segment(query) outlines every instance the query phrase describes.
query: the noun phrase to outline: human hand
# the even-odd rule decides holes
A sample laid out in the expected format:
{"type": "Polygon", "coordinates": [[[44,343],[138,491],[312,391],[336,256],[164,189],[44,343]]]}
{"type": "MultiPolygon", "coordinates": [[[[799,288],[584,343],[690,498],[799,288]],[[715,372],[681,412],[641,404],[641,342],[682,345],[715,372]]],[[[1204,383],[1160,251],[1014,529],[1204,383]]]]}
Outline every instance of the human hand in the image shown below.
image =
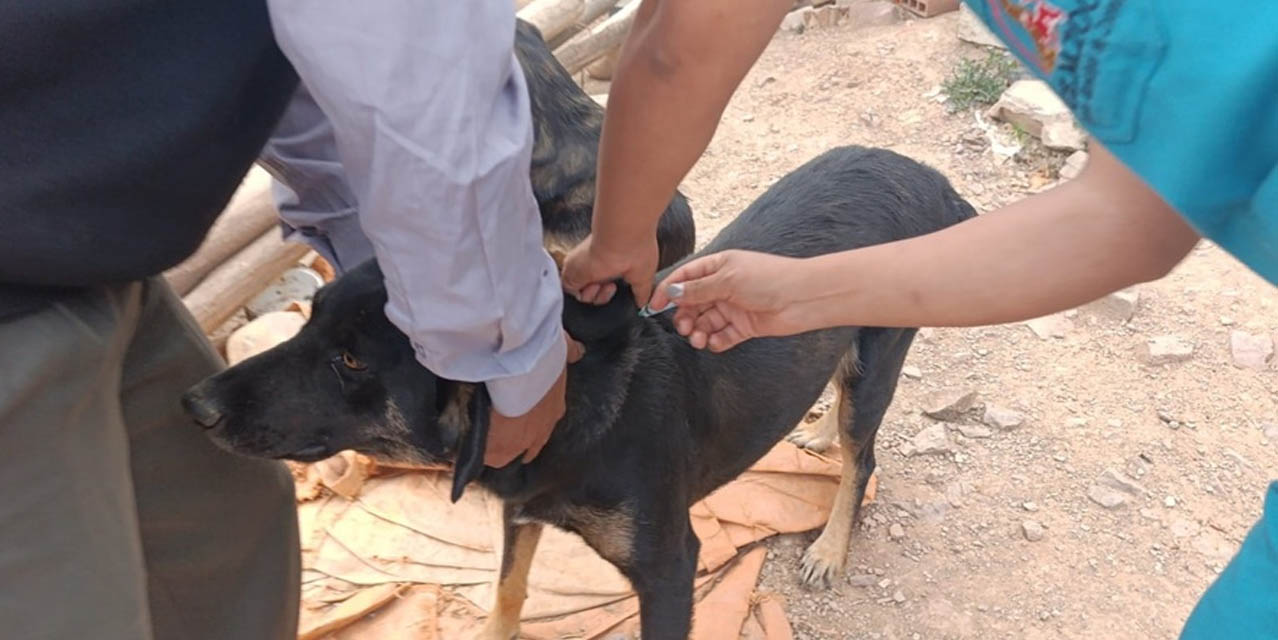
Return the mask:
{"type": "Polygon", "coordinates": [[[659,260],[659,248],[654,233],[645,241],[638,242],[626,247],[614,249],[596,241],[593,235],[589,236],[569,253],[564,262],[561,280],[566,291],[583,303],[601,305],[607,303],[616,292],[616,285],[611,281],[621,277],[631,286],[637,306],[642,307],[652,295],[653,281],[659,260]]]}
{"type": "Polygon", "coordinates": [[[651,309],[665,309],[672,301],[678,306],[673,320],[677,331],[687,337],[694,348],[722,352],[754,337],[791,335],[805,330],[794,305],[794,273],[801,260],[748,251],[730,250],[692,260],[676,269],[658,286],[649,304],[651,309]]]}
{"type": "MultiPolygon", "coordinates": [[[[485,465],[496,468],[503,467],[522,454],[525,464],[537,456],[548,441],[555,426],[565,413],[566,367],[543,398],[530,410],[521,416],[507,417],[491,409],[490,428],[485,450],[485,465]]],[[[572,364],[580,360],[584,354],[584,345],[571,338],[565,330],[564,337],[567,344],[567,363],[572,364]]]]}

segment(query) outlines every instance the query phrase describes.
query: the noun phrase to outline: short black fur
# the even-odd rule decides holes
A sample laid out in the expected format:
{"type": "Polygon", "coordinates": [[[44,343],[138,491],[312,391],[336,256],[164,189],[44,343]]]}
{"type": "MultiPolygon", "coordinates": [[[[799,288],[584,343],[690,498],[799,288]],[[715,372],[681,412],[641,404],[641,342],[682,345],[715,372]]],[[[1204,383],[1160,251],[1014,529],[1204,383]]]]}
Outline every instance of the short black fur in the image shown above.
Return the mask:
{"type": "MultiPolygon", "coordinates": [[[[688,519],[688,506],[746,470],[800,422],[831,379],[855,402],[839,436],[850,442],[857,506],[874,463],[873,440],[891,398],[915,329],[838,327],[781,338],[753,339],[721,355],[695,350],[673,330],[668,317],[638,318],[630,291],[623,286],[612,302],[600,308],[565,300],[564,325],[587,346],[585,358],[569,367],[566,414],[538,459],[480,471],[476,481],[502,498],[517,516],[575,531],[627,576],[639,594],[644,638],[686,638],[690,627],[691,589],[699,546],[688,519]]],[[[385,298],[377,265],[371,261],[326,287],[316,301],[312,318],[296,337],[198,384],[184,398],[189,410],[221,445],[247,455],[312,460],[347,448],[419,461],[452,461],[458,454],[452,443],[481,422],[473,413],[467,421],[451,402],[473,409],[473,387],[439,379],[415,364],[409,342],[385,320],[380,310],[385,298]],[[322,364],[347,350],[368,367],[339,383],[322,364]]],[[[962,221],[975,214],[938,172],[888,150],[848,147],[831,150],[783,177],[697,255],[729,249],[748,249],[795,257],[815,256],[925,234],[962,221]]]]}

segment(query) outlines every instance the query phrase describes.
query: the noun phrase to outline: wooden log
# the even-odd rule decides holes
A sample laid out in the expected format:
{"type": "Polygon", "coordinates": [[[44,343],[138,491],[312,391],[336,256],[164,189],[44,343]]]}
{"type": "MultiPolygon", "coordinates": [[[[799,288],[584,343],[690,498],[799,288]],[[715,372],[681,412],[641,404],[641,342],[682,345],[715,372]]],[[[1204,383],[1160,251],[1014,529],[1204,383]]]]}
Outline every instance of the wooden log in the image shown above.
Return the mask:
{"type": "Polygon", "coordinates": [[[518,11],[517,16],[535,26],[541,33],[544,39],[548,41],[573,25],[582,14],[586,0],[534,0],[518,11]]]}
{"type": "Polygon", "coordinates": [[[264,233],[278,222],[277,211],[270,195],[271,178],[264,170],[255,166],[244,179],[233,197],[209,231],[205,240],[197,250],[183,262],[165,272],[164,276],[178,295],[185,295],[195,288],[207,274],[264,233]]]}
{"type": "Polygon", "coordinates": [[[640,3],[632,0],[620,10],[593,28],[576,36],[554,51],[555,56],[570,74],[576,74],[589,64],[622,44],[633,23],[640,3]]]}
{"type": "Polygon", "coordinates": [[[597,80],[606,81],[611,80],[620,52],[620,45],[612,49],[602,57],[591,63],[585,68],[590,78],[597,80]]]}
{"type": "Polygon", "coordinates": [[[230,259],[213,270],[183,300],[204,331],[211,332],[229,318],[250,299],[259,293],[286,270],[296,264],[310,250],[306,244],[283,241],[279,229],[271,229],[264,233],[230,259]]]}
{"type": "MultiPolygon", "coordinates": [[[[580,17],[569,27],[555,37],[546,39],[548,45],[552,50],[562,45],[582,30],[587,28],[596,20],[605,14],[618,4],[618,0],[585,0],[583,11],[580,17]]],[[[637,2],[640,0],[624,0],[628,2],[637,2]]]]}

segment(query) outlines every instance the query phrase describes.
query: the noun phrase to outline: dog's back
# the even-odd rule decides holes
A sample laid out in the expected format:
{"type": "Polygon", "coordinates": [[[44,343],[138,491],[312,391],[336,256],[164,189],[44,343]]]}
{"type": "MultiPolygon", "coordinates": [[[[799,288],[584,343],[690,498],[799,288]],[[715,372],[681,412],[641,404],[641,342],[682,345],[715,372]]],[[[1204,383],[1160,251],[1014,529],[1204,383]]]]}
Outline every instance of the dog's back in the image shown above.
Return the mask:
{"type": "MultiPolygon", "coordinates": [[[[976,215],[940,172],[892,151],[850,146],[826,152],[780,179],[694,257],[736,248],[792,257],[813,257],[928,234],[976,215]]],[[[822,330],[784,338],[750,340],[722,354],[699,352],[675,360],[688,369],[681,377],[694,382],[695,397],[687,397],[696,448],[693,500],[741,473],[801,421],[832,377],[838,378],[840,365],[865,369],[880,365],[873,358],[902,356],[914,331],[846,327],[822,330]]],[[[848,278],[873,279],[877,273],[847,274],[848,278]]],[[[670,347],[694,352],[684,341],[670,347]]],[[[668,333],[674,333],[668,319],[660,319],[668,333]]]]}
{"type": "MultiPolygon", "coordinates": [[[[811,160],[783,177],[746,209],[697,255],[704,255],[730,249],[751,250],[792,257],[812,257],[930,233],[976,215],[974,209],[957,194],[942,173],[890,150],[854,146],[836,148],[811,160]]],[[[848,274],[852,277],[871,277],[875,274],[848,274]]]]}

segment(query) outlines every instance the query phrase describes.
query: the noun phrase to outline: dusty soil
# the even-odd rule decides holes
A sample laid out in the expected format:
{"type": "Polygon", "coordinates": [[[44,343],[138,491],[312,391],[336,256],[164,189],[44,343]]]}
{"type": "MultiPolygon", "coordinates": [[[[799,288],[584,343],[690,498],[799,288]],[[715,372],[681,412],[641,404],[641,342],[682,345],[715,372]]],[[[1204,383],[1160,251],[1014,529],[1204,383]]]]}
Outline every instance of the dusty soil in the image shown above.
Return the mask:
{"type": "MultiPolygon", "coordinates": [[[[924,331],[908,359],[922,377],[904,379],[879,436],[879,492],[852,541],[848,575],[827,591],[799,587],[799,557],[814,534],[773,538],[760,589],[783,594],[798,638],[1171,638],[1259,514],[1264,488],[1278,473],[1278,431],[1278,395],[1278,372],[1238,369],[1230,358],[1229,335],[1235,329],[1274,334],[1277,292],[1218,249],[1204,242],[1169,278],[1139,287],[1139,309],[1129,322],[1073,312],[1063,337],[1040,338],[1025,325],[924,331]],[[979,402],[1015,409],[1028,416],[1023,427],[970,438],[950,427],[953,451],[941,455],[905,456],[901,446],[934,421],[919,413],[929,393],[939,390],[979,392],[979,402]],[[1089,490],[1108,468],[1132,478],[1145,490],[1113,509],[1089,499],[1089,490]],[[1163,366],[1147,366],[1138,355],[1148,338],[1171,334],[1195,345],[1190,360],[1163,366]],[[1043,537],[1031,543],[1022,529],[1026,519],[1042,524],[1043,537]]],[[[717,137],[684,185],[698,217],[702,244],[780,176],[834,145],[858,144],[888,147],[938,168],[981,210],[986,212],[1052,182],[1064,155],[1032,149],[1004,163],[996,162],[971,112],[952,114],[936,98],[936,88],[958,59],[980,52],[955,38],[957,14],[860,30],[847,25],[778,35],[732,101],[717,137]]],[[[980,406],[960,422],[980,424],[980,406]]]]}

